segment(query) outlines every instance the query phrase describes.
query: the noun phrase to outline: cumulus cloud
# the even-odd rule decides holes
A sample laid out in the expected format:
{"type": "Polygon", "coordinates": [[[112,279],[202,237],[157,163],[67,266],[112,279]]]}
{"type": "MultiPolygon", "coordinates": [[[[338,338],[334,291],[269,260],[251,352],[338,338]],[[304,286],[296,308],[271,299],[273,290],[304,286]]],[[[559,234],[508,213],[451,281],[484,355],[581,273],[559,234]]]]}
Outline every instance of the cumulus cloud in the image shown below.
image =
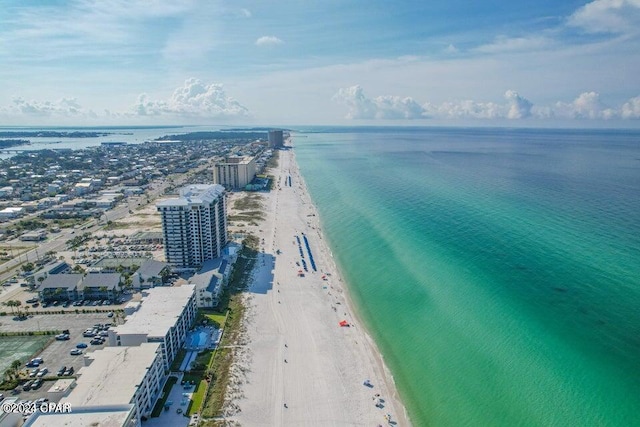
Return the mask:
{"type": "Polygon", "coordinates": [[[469,100],[461,100],[459,101],[448,101],[438,105],[429,103],[426,103],[424,107],[430,116],[435,118],[454,119],[494,119],[503,117],[503,106],[490,102],[486,103],[469,100]]]}
{"type": "Polygon", "coordinates": [[[374,98],[367,98],[361,86],[357,85],[350,87],[341,89],[334,95],[333,99],[338,102],[347,105],[349,109],[347,116],[350,119],[418,119],[425,118],[426,110],[418,103],[409,97],[402,98],[397,96],[381,96],[374,98]]]}
{"type": "Polygon", "coordinates": [[[21,97],[17,97],[12,99],[12,104],[7,107],[1,109],[4,114],[13,115],[37,116],[44,117],[54,116],[63,117],[96,117],[93,111],[85,109],[79,104],[75,98],[62,98],[56,101],[37,101],[33,100],[29,101],[21,97]]]}
{"type": "Polygon", "coordinates": [[[640,119],[640,96],[632,98],[624,104],[621,108],[621,117],[625,119],[640,119]]]}
{"type": "Polygon", "coordinates": [[[272,36],[263,36],[259,38],[258,38],[255,43],[256,46],[270,46],[279,45],[284,43],[283,40],[279,39],[278,37],[272,36]]]}
{"type": "Polygon", "coordinates": [[[489,102],[481,102],[469,99],[463,100],[446,101],[439,104],[427,102],[421,105],[411,97],[383,96],[372,98],[366,96],[362,87],[358,85],[340,89],[332,99],[349,107],[346,118],[371,120],[380,119],[390,120],[397,119],[423,119],[427,118],[442,119],[520,120],[525,119],[579,119],[600,120],[623,119],[640,119],[640,96],[632,98],[618,108],[612,108],[604,104],[597,92],[584,92],[570,102],[557,102],[550,106],[537,106],[531,101],[513,90],[506,90],[503,103],[489,102]]]}
{"type": "Polygon", "coordinates": [[[532,102],[521,96],[516,92],[512,90],[508,90],[505,94],[505,98],[508,103],[508,110],[505,116],[510,119],[517,119],[526,118],[531,116],[531,110],[533,106],[532,102]]]}
{"type": "Polygon", "coordinates": [[[586,31],[595,33],[599,32],[622,33],[632,31],[637,32],[637,27],[640,23],[640,0],[595,0],[585,5],[574,12],[569,18],[567,22],[569,25],[582,28],[586,31]]]}
{"type": "Polygon", "coordinates": [[[557,102],[553,110],[555,115],[559,117],[582,119],[611,119],[619,115],[615,110],[604,105],[600,98],[599,92],[584,92],[571,102],[569,103],[557,102]]]}
{"type": "Polygon", "coordinates": [[[194,77],[185,81],[184,85],[176,89],[170,99],[166,101],[160,100],[150,100],[147,94],[140,94],[133,108],[134,115],[143,116],[172,115],[190,117],[223,118],[228,117],[245,117],[250,115],[249,110],[236,100],[228,96],[224,90],[223,85],[214,83],[207,85],[194,77]]]}

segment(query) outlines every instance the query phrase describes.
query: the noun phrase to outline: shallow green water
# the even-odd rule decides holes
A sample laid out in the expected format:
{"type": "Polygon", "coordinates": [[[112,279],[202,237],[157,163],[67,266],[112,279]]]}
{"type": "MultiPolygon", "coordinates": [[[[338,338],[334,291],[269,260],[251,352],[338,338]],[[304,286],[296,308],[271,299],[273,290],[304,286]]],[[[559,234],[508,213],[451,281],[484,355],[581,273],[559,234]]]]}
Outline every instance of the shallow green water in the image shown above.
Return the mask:
{"type": "Polygon", "coordinates": [[[414,424],[439,426],[534,425],[563,426],[602,425],[640,425],[640,134],[627,132],[478,129],[323,129],[294,139],[296,156],[323,223],[323,227],[358,308],[387,361],[414,424]]]}

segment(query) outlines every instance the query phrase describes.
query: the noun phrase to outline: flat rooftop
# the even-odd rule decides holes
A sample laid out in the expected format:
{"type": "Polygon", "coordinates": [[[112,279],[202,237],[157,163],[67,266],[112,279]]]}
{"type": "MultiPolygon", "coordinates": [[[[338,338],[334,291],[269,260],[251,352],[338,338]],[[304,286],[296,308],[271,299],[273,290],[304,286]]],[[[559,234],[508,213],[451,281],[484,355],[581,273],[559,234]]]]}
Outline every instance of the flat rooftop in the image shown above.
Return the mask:
{"type": "Polygon", "coordinates": [[[63,427],[86,426],[113,427],[121,427],[125,425],[132,414],[133,405],[119,405],[121,406],[101,407],[90,407],[80,408],[72,407],[72,413],[44,413],[37,411],[30,417],[28,418],[23,427],[63,427]]]}
{"type": "Polygon", "coordinates": [[[195,285],[181,285],[183,286],[161,287],[157,287],[144,291],[147,295],[142,298],[140,308],[135,312],[125,318],[125,323],[111,329],[118,335],[131,334],[146,334],[151,337],[165,337],[170,328],[174,326],[189,300],[195,292],[195,285]]]}
{"type": "Polygon", "coordinates": [[[61,403],[70,403],[73,407],[111,405],[125,405],[130,403],[138,387],[142,382],[144,377],[158,355],[159,343],[143,343],[138,347],[121,346],[108,347],[91,353],[85,357],[92,360],[91,365],[82,367],[78,372],[78,377],[75,387],[67,397],[61,399],[61,403]]]}
{"type": "Polygon", "coordinates": [[[201,184],[190,184],[179,189],[179,198],[174,198],[161,201],[155,204],[157,207],[186,206],[193,204],[199,205],[206,203],[211,203],[224,194],[224,187],[218,184],[209,185],[201,184]]]}

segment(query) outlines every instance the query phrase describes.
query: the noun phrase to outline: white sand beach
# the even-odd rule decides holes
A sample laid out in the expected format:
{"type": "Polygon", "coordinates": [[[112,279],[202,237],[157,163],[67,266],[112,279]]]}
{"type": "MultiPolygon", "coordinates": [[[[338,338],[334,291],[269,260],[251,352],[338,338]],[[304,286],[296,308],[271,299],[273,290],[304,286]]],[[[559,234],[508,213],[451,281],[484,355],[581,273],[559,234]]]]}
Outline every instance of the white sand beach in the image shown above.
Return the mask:
{"type": "Polygon", "coordinates": [[[233,397],[228,407],[227,420],[245,426],[344,426],[359,425],[368,426],[389,425],[386,415],[391,414],[391,424],[405,426],[409,423],[392,380],[375,345],[356,316],[346,294],[346,289],[319,228],[318,216],[300,176],[293,150],[281,151],[278,168],[270,172],[276,176],[276,188],[265,196],[264,203],[267,217],[260,225],[261,253],[254,272],[252,285],[247,297],[249,307],[245,321],[247,344],[238,351],[238,361],[234,369],[238,384],[231,393],[233,397]],[[298,276],[301,259],[296,234],[300,239],[308,270],[303,278],[298,276]],[[318,272],[313,271],[302,233],[307,236],[318,272]],[[341,328],[339,322],[347,320],[350,326],[341,328]],[[290,174],[292,186],[288,186],[285,180],[290,174]],[[371,387],[362,384],[369,379],[371,387]]]}

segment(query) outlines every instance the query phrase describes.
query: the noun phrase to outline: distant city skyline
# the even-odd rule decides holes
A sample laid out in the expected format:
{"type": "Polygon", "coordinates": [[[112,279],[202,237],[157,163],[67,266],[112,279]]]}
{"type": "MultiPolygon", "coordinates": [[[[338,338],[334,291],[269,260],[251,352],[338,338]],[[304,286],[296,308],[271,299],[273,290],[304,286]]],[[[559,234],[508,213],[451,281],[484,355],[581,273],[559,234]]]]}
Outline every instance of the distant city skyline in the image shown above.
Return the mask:
{"type": "Polygon", "coordinates": [[[640,127],[640,49],[640,0],[548,1],[491,1],[474,4],[458,0],[412,1],[239,2],[190,0],[178,2],[113,0],[33,1],[8,0],[0,11],[0,125],[145,125],[178,124],[288,125],[305,124],[368,125],[374,124],[640,127]]]}

